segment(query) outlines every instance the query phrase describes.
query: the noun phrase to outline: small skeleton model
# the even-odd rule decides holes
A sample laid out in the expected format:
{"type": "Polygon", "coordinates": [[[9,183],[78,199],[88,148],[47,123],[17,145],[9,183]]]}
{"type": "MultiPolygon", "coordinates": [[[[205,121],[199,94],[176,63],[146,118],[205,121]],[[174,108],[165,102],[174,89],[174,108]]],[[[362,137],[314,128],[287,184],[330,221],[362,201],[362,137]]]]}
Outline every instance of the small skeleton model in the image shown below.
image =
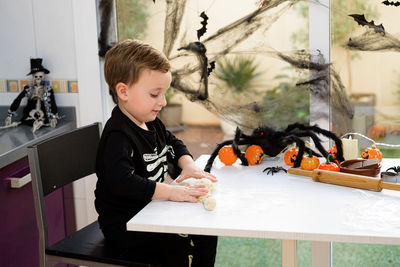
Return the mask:
{"type": "Polygon", "coordinates": [[[8,115],[5,120],[5,128],[18,126],[21,123],[31,125],[33,133],[39,129],[42,125],[56,127],[59,117],[57,113],[57,108],[52,88],[44,82],[44,75],[49,73],[49,70],[43,67],[41,58],[33,58],[30,60],[31,66],[31,72],[26,75],[33,75],[33,84],[26,85],[23,90],[12,103],[8,111],[8,115]],[[24,97],[28,98],[26,107],[23,110],[23,116],[19,122],[12,122],[12,117],[16,115],[16,111],[19,107],[21,102],[24,97]]]}

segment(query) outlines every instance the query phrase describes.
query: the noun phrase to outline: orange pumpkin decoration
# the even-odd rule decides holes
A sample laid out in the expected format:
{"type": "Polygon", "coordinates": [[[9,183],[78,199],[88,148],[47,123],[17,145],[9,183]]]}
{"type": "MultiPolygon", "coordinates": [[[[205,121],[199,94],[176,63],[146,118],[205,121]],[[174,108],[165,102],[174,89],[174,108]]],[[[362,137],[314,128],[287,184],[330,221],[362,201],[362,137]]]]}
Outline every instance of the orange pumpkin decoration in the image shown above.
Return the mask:
{"type": "Polygon", "coordinates": [[[296,147],[293,147],[287,151],[286,152],[284,156],[284,161],[287,165],[292,166],[293,166],[296,159],[296,157],[298,153],[298,151],[296,147]]]}
{"type": "Polygon", "coordinates": [[[382,160],[382,152],[378,149],[377,149],[375,145],[373,145],[369,148],[366,148],[362,153],[362,158],[365,159],[371,159],[378,158],[379,162],[383,161],[382,160]]]}
{"type": "Polygon", "coordinates": [[[310,155],[308,156],[304,156],[301,162],[301,163],[300,167],[305,170],[312,170],[316,169],[319,165],[320,164],[319,159],[315,156],[310,155]]]}
{"type": "Polygon", "coordinates": [[[332,154],[328,154],[328,155],[327,159],[325,163],[321,163],[318,168],[319,169],[331,171],[334,171],[339,172],[339,166],[335,163],[330,161],[331,155],[332,154]]]}
{"type": "Polygon", "coordinates": [[[339,164],[339,161],[337,159],[337,148],[335,144],[333,147],[332,145],[332,147],[328,149],[328,153],[331,155],[330,160],[336,163],[337,164],[339,164]]]}
{"type": "Polygon", "coordinates": [[[264,153],[261,147],[257,145],[252,145],[248,147],[245,154],[245,157],[250,165],[256,165],[261,163],[263,159],[264,155],[264,153]]]}
{"type": "Polygon", "coordinates": [[[386,135],[386,131],[385,127],[384,127],[380,125],[376,124],[372,126],[368,129],[368,136],[374,140],[380,140],[384,139],[386,135]]]}
{"type": "Polygon", "coordinates": [[[236,162],[237,158],[237,156],[234,152],[232,147],[230,146],[225,146],[221,148],[218,153],[218,156],[221,162],[229,166],[236,162]]]}

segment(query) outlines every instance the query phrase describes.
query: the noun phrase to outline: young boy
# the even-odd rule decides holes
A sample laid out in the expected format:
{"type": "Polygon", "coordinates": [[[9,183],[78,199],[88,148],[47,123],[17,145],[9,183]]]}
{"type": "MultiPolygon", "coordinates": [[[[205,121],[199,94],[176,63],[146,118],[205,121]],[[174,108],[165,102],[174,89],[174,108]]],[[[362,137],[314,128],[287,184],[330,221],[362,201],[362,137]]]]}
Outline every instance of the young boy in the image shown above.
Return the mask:
{"type": "Polygon", "coordinates": [[[197,197],[208,193],[204,186],[175,186],[163,183],[168,174],[169,166],[181,171],[178,183],[189,177],[200,178],[207,178],[216,183],[215,176],[197,167],[185,145],[165,128],[163,124],[156,116],[166,104],[165,95],[171,83],[170,64],[164,55],[149,45],[135,40],[127,40],[117,44],[106,53],[104,69],[105,78],[114,97],[118,102],[104,128],[99,145],[96,164],[96,171],[98,178],[95,193],[95,206],[99,215],[98,220],[107,242],[125,252],[128,257],[130,252],[136,255],[149,255],[162,261],[164,266],[189,266],[189,262],[193,254],[192,267],[201,267],[214,266],[217,241],[216,236],[201,236],[126,231],[126,223],[130,219],[153,199],[167,199],[173,201],[197,202],[197,197]]]}

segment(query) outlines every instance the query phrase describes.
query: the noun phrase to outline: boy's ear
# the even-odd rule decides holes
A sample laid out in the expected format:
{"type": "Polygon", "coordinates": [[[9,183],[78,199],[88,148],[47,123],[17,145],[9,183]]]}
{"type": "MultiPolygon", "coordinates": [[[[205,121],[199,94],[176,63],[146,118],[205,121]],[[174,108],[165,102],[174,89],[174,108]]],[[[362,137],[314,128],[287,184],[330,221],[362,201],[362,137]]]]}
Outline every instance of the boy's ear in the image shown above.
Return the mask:
{"type": "Polygon", "coordinates": [[[126,101],[128,98],[128,87],[125,83],[121,82],[118,82],[116,86],[116,93],[119,99],[123,100],[121,101],[126,101]]]}

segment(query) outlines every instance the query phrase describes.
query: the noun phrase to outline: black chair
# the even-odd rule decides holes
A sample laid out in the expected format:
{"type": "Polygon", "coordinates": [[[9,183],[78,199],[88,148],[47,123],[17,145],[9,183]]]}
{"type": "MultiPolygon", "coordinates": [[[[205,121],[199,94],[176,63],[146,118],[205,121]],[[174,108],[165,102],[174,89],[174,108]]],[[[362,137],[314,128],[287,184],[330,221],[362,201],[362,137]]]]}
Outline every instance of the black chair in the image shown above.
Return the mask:
{"type": "Polygon", "coordinates": [[[87,176],[95,172],[95,161],[97,149],[100,137],[100,130],[101,126],[98,122],[91,125],[79,128],[43,141],[32,146],[28,147],[29,164],[31,172],[34,198],[39,235],[40,266],[52,266],[59,262],[78,265],[93,266],[160,266],[156,259],[144,259],[139,255],[130,255],[128,260],[125,256],[121,256],[122,252],[109,247],[105,243],[104,238],[97,221],[94,222],[52,245],[49,245],[46,217],[46,211],[44,203],[45,196],[62,187],[87,176]]]}

